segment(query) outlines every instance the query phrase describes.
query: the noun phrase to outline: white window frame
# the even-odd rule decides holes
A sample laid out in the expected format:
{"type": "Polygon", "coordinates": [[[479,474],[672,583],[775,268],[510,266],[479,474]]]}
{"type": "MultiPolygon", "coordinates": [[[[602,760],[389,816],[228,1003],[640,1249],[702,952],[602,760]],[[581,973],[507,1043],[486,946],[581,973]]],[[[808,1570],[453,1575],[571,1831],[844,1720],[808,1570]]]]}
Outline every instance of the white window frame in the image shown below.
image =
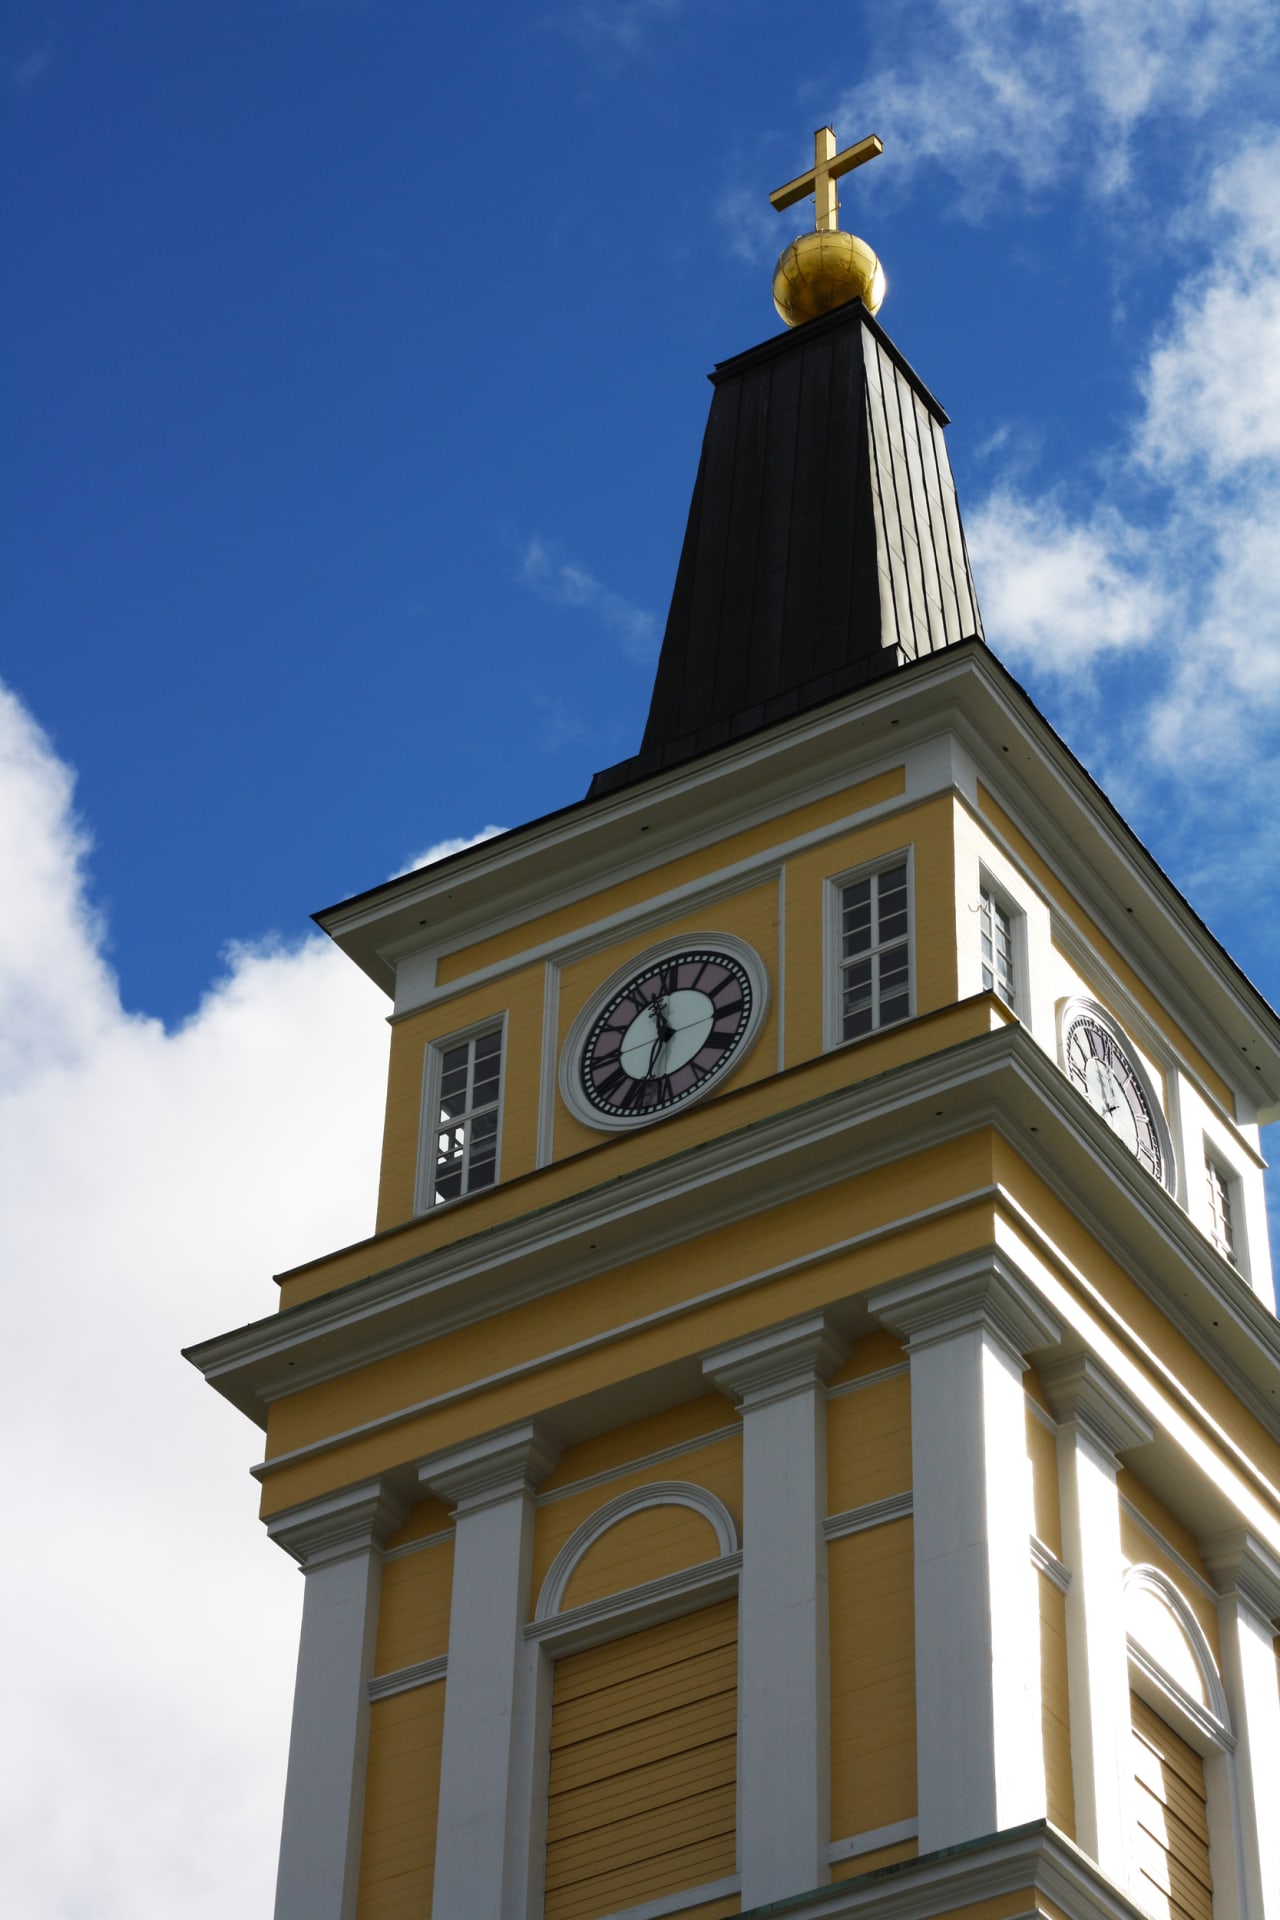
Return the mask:
{"type": "Polygon", "coordinates": [[[997,986],[990,989],[1019,1020],[1029,1025],[1030,1002],[1029,983],[1029,949],[1026,913],[1013,896],[984,866],[979,869],[979,893],[976,911],[979,919],[978,976],[981,990],[987,990],[982,984],[983,961],[981,947],[982,894],[987,894],[1008,920],[1012,977],[1012,998],[1007,1000],[997,986]]]}
{"type": "Polygon", "coordinates": [[[1203,1139],[1203,1162],[1205,1171],[1204,1204],[1205,1231],[1213,1247],[1244,1279],[1248,1277],[1247,1245],[1245,1231],[1245,1202],[1243,1184],[1239,1173],[1210,1137],[1205,1135],[1203,1139]],[[1231,1241],[1229,1250],[1222,1246],[1215,1231],[1214,1207],[1208,1191],[1208,1177],[1211,1168],[1216,1173],[1222,1186],[1231,1241]]]}
{"type": "Polygon", "coordinates": [[[904,1024],[916,1016],[918,963],[914,906],[915,897],[913,848],[909,845],[876,857],[827,880],[824,903],[824,1050],[829,1051],[862,1043],[904,1024]],[[842,1009],[843,990],[842,939],[843,890],[848,886],[900,865],[905,865],[907,893],[908,1012],[903,1020],[893,1022],[888,1026],[874,1025],[868,1033],[844,1039],[842,1009]]]}
{"type": "Polygon", "coordinates": [[[467,1191],[447,1199],[435,1198],[436,1158],[436,1137],[440,1130],[439,1107],[444,1055],[449,1051],[497,1031],[500,1036],[500,1053],[494,1169],[494,1179],[474,1193],[490,1192],[501,1181],[502,1130],[508,1046],[507,1012],[491,1016],[425,1044],[414,1209],[419,1216],[474,1196],[467,1191]]]}

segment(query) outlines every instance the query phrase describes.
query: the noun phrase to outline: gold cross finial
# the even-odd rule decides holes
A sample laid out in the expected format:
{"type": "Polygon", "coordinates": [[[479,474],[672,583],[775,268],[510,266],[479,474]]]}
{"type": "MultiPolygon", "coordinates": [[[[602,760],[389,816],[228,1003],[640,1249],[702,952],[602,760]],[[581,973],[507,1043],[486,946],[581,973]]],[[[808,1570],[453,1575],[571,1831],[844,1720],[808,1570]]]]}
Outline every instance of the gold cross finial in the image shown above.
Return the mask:
{"type": "Polygon", "coordinates": [[[838,202],[835,183],[839,177],[881,154],[884,146],[878,136],[870,135],[837,155],[833,129],[828,126],[815,131],[815,163],[813,169],[771,193],[770,200],[775,210],[781,211],[812,194],[815,202],[815,227],[818,232],[838,231],[838,202]]]}

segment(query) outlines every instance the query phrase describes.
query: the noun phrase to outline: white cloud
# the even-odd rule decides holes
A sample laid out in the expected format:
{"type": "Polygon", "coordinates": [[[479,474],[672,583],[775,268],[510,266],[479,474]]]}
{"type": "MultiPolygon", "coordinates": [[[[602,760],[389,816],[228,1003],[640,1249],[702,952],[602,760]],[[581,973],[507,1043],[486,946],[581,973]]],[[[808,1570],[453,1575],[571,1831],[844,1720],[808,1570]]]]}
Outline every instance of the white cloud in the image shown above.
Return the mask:
{"type": "Polygon", "coordinates": [[[548,543],[535,534],[525,545],[520,576],[526,586],[553,602],[589,612],[617,635],[626,654],[642,663],[650,663],[656,655],[657,631],[654,616],[616,594],[575,563],[566,560],[548,543]]]}
{"type": "MultiPolygon", "coordinates": [[[[1180,128],[1206,114],[1231,87],[1240,103],[1277,33],[1270,0],[916,0],[896,10],[883,29],[912,54],[846,91],[837,104],[837,129],[848,139],[872,128],[884,136],[899,177],[931,160],[958,175],[963,207],[976,215],[1006,184],[1037,191],[1073,171],[1089,193],[1112,193],[1130,180],[1132,137],[1156,116],[1180,128]]],[[[1188,162],[1194,162],[1194,147],[1183,136],[1188,162]]]]}
{"type": "Polygon", "coordinates": [[[413,871],[424,867],[481,843],[506,831],[501,827],[490,823],[471,836],[450,837],[439,840],[411,859],[400,872],[413,871]]]}
{"type": "Polygon", "coordinates": [[[3,1911],[58,1920],[211,1920],[270,1911],[302,1581],[259,1528],[250,1466],[262,1437],[204,1385],[178,1348],[275,1309],[271,1273],[371,1230],[387,1041],[384,997],[327,942],[236,949],[195,1015],[176,1033],[123,1012],[81,881],[88,839],[71,812],[71,779],[19,702],[0,688],[0,858],[6,874],[6,912],[0,919],[0,1032],[22,1034],[0,1057],[0,1265],[6,1284],[5,1446],[10,1463],[5,1635],[14,1659],[7,1683],[0,1888],[3,1911]]]}

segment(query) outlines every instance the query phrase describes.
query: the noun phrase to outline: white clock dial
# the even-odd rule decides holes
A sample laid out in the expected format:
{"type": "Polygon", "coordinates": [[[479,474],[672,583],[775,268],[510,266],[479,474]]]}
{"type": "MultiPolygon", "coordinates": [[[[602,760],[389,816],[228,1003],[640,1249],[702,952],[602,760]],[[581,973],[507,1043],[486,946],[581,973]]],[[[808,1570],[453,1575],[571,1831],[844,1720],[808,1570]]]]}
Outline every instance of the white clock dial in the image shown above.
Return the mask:
{"type": "Polygon", "coordinates": [[[1175,1183],[1172,1147],[1159,1103],[1147,1076],[1130,1052],[1127,1038],[1102,1008],[1090,1001],[1076,1001],[1062,1010],[1063,1062],[1070,1079],[1119,1140],[1158,1179],[1172,1191],[1175,1183]]]}
{"type": "Polygon", "coordinates": [[[768,976],[754,951],[729,935],[710,935],[650,949],[609,980],[574,1021],[561,1058],[561,1093],[575,1114],[592,1126],[619,1129],[647,1124],[695,1100],[723,1080],[746,1053],[758,1033],[767,1002],[768,976]]]}

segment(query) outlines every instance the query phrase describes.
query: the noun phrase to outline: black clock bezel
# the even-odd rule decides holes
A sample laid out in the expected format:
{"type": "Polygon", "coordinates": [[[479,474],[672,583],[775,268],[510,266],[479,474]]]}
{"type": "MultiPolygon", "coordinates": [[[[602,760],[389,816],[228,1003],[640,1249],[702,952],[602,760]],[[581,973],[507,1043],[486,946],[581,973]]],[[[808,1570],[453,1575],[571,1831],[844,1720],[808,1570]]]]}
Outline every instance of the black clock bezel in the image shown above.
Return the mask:
{"type": "Polygon", "coordinates": [[[592,994],[572,1023],[561,1052],[559,1078],[561,1096],[574,1117],[594,1129],[618,1133],[648,1126],[686,1110],[723,1084],[748,1055],[763,1026],[769,1003],[769,972],[755,950],[738,937],[722,933],[692,932],[664,940],[633,955],[592,994]],[[687,1092],[641,1110],[628,1111],[597,1105],[586,1088],[585,1067],[595,1035],[628,989],[647,978],[667,962],[691,960],[695,955],[724,964],[743,981],[748,1007],[742,1027],[715,1067],[687,1092]]]}

